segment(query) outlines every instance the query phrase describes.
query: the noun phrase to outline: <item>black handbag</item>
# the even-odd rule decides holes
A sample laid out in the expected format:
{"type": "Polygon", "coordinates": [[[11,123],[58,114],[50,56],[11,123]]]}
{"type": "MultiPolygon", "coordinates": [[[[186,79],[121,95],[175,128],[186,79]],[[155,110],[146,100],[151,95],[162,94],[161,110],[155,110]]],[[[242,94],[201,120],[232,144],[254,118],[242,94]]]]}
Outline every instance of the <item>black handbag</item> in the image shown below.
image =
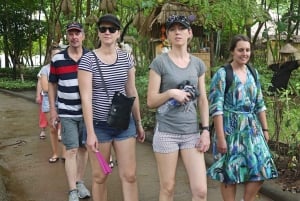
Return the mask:
{"type": "Polygon", "coordinates": [[[130,120],[131,111],[133,103],[134,103],[135,97],[128,97],[119,92],[116,91],[113,97],[112,102],[108,116],[107,123],[112,127],[119,129],[124,130],[128,129],[130,120]]]}
{"type": "MultiPolygon", "coordinates": [[[[108,115],[107,124],[112,127],[117,129],[124,130],[128,129],[129,125],[132,107],[135,99],[135,97],[128,97],[123,94],[120,92],[116,91],[113,97],[112,101],[108,115]]],[[[108,99],[110,100],[107,88],[99,65],[98,58],[94,52],[92,52],[94,55],[96,60],[97,66],[99,70],[107,96],[108,99]]]]}

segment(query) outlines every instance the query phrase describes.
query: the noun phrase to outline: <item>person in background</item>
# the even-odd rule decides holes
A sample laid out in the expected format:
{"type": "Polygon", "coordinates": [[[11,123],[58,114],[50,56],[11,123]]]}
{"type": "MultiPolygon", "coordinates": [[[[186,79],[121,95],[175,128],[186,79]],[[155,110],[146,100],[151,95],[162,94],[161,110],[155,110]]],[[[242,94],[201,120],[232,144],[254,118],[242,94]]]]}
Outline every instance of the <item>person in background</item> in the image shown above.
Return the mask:
{"type": "Polygon", "coordinates": [[[266,109],[258,75],[256,82],[254,77],[246,65],[249,61],[251,54],[251,47],[249,38],[243,35],[235,35],[232,39],[229,49],[232,57],[229,62],[233,70],[233,81],[227,93],[225,95],[226,77],[226,73],[224,68],[220,68],[214,75],[211,82],[209,98],[210,104],[210,114],[213,119],[215,130],[213,148],[215,161],[207,171],[207,175],[213,179],[221,182],[221,192],[224,201],[234,201],[236,196],[237,184],[244,184],[244,192],[242,201],[254,201],[262,185],[264,180],[276,178],[278,175],[276,168],[267,144],[269,137],[266,115],[266,109]]]}
{"type": "Polygon", "coordinates": [[[271,80],[272,86],[269,87],[269,92],[273,93],[276,92],[282,91],[287,89],[289,81],[292,71],[293,71],[299,68],[300,64],[300,60],[295,60],[293,54],[299,51],[290,44],[288,43],[281,49],[280,50],[280,56],[281,60],[279,63],[275,63],[268,66],[274,73],[271,80]]]}
{"type": "Polygon", "coordinates": [[[84,121],[83,120],[80,96],[77,77],[78,65],[82,56],[89,51],[83,48],[83,41],[85,38],[84,30],[81,24],[77,22],[70,22],[66,28],[66,35],[69,45],[67,48],[54,56],[51,61],[50,70],[48,92],[50,107],[50,112],[51,126],[56,127],[56,122],[61,122],[61,130],[62,142],[66,148],[65,159],[65,169],[69,186],[69,201],[77,201],[81,198],[85,198],[90,197],[90,193],[84,184],[83,179],[88,158],[88,155],[85,147],[82,143],[82,137],[84,121]],[[56,104],[56,99],[57,101],[57,107],[56,104]]]}
{"type": "Polygon", "coordinates": [[[113,146],[118,164],[118,169],[122,187],[124,201],[138,201],[138,189],[136,175],[136,139],[142,143],[145,138],[145,133],[142,126],[139,104],[139,99],[135,84],[135,73],[134,62],[128,53],[118,48],[117,41],[120,36],[120,31],[121,25],[119,20],[115,15],[107,14],[99,18],[97,25],[98,27],[98,36],[101,43],[100,47],[92,52],[88,53],[83,56],[79,65],[78,78],[87,137],[86,142],[93,174],[93,183],[92,192],[94,201],[107,201],[107,175],[104,174],[97,160],[95,152],[100,151],[108,163],[111,153],[111,149],[113,146]],[[133,106],[131,119],[127,130],[123,130],[110,127],[106,122],[108,117],[108,112],[111,104],[111,100],[116,90],[130,97],[136,97],[133,106]],[[103,86],[105,82],[108,94],[103,86]],[[103,77],[100,76],[100,67],[103,77]],[[99,66],[97,66],[96,58],[98,60],[99,66]]]}
{"type": "Polygon", "coordinates": [[[38,81],[37,80],[36,91],[36,103],[39,104],[39,127],[41,130],[39,136],[39,138],[43,140],[44,139],[46,138],[46,132],[45,132],[47,125],[48,127],[48,123],[47,119],[46,114],[42,112],[42,92],[43,94],[42,90],[40,76],[40,71],[37,75],[38,81]]]}
{"type": "MultiPolygon", "coordinates": [[[[45,112],[48,117],[48,122],[50,122],[50,118],[49,111],[50,111],[48,95],[48,83],[50,71],[50,63],[41,68],[40,73],[40,82],[42,90],[42,111],[44,114],[45,112]]],[[[49,163],[54,163],[58,161],[59,159],[59,153],[58,155],[59,149],[59,142],[61,137],[60,134],[60,122],[57,122],[57,126],[55,127],[50,126],[50,139],[52,151],[52,155],[49,159],[49,163]]],[[[53,46],[51,50],[51,58],[57,53],[61,51],[59,47],[60,46],[53,46]]],[[[64,146],[62,146],[62,153],[64,159],[64,146]]]]}
{"type": "Polygon", "coordinates": [[[147,98],[147,103],[149,108],[157,108],[156,117],[156,126],[154,131],[153,144],[153,148],[157,164],[160,183],[159,201],[169,201],[174,200],[175,177],[179,154],[180,154],[188,175],[193,201],[207,201],[207,189],[206,170],[204,154],[208,150],[210,145],[209,122],[209,109],[205,86],[205,76],[206,66],[202,60],[190,54],[187,49],[189,41],[191,40],[193,35],[190,23],[185,16],[172,15],[167,18],[166,25],[166,32],[168,40],[172,46],[168,53],[163,53],[155,58],[150,65],[149,80],[147,98]],[[197,116],[198,112],[199,109],[202,128],[200,133],[199,122],[197,116]]]}

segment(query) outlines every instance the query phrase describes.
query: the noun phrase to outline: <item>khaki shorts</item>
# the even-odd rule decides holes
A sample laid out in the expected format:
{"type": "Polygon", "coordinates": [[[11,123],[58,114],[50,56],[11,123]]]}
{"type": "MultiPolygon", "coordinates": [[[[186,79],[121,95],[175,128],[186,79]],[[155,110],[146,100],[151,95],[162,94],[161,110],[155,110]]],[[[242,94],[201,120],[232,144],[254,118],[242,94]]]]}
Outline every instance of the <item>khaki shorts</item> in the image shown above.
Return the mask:
{"type": "Polygon", "coordinates": [[[83,143],[82,145],[83,128],[84,124],[83,117],[78,117],[74,118],[68,117],[60,117],[61,127],[61,131],[62,141],[65,146],[67,150],[82,147],[84,147],[83,143]]]}

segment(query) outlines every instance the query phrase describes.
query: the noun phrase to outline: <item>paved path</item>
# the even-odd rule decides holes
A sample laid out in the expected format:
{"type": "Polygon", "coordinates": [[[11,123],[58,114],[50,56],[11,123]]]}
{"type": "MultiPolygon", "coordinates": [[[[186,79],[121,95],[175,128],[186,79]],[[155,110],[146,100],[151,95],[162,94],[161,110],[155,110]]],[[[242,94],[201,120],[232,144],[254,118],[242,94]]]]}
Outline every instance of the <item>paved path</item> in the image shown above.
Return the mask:
{"type": "MultiPolygon", "coordinates": [[[[67,183],[64,170],[64,163],[60,161],[54,164],[48,164],[48,158],[50,155],[50,146],[49,137],[44,140],[40,140],[38,136],[39,130],[37,126],[38,116],[38,106],[32,103],[34,92],[21,93],[29,99],[19,98],[0,92],[0,172],[6,187],[7,196],[12,201],[63,201],[67,200],[67,183]]],[[[146,142],[142,144],[137,143],[137,158],[140,201],[158,201],[159,183],[155,161],[150,143],[146,142]]],[[[261,194],[257,195],[256,201],[300,201],[298,197],[291,197],[278,193],[281,189],[273,182],[266,182],[262,190],[269,198],[261,194]]],[[[187,201],[191,199],[188,180],[183,166],[180,160],[177,172],[177,180],[175,197],[175,201],[187,201]]],[[[109,178],[109,201],[121,201],[121,187],[118,175],[118,167],[115,167],[109,178]]],[[[217,201],[222,200],[219,189],[219,183],[208,179],[208,201],[217,201]]],[[[86,182],[89,189],[91,188],[91,174],[90,166],[87,167],[86,182]]],[[[241,200],[242,194],[242,187],[238,187],[237,201],[241,200]]],[[[211,159],[208,154],[207,160],[209,164],[211,159]]],[[[86,201],[90,201],[93,199],[86,199],[86,201]]]]}

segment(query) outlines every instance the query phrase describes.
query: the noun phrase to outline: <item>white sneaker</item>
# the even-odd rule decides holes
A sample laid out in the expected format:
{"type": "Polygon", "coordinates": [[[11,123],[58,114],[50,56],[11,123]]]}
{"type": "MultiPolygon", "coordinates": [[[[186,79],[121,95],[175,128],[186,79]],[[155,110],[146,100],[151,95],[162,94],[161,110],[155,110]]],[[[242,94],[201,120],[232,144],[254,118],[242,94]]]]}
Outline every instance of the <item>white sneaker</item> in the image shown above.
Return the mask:
{"type": "Polygon", "coordinates": [[[85,198],[89,198],[91,196],[90,192],[85,186],[83,182],[84,181],[78,181],[77,183],[76,181],[76,185],[78,192],[78,197],[82,199],[85,198]]]}
{"type": "Polygon", "coordinates": [[[72,189],[69,193],[69,201],[79,201],[78,194],[78,192],[75,188],[73,191],[72,189]]]}

